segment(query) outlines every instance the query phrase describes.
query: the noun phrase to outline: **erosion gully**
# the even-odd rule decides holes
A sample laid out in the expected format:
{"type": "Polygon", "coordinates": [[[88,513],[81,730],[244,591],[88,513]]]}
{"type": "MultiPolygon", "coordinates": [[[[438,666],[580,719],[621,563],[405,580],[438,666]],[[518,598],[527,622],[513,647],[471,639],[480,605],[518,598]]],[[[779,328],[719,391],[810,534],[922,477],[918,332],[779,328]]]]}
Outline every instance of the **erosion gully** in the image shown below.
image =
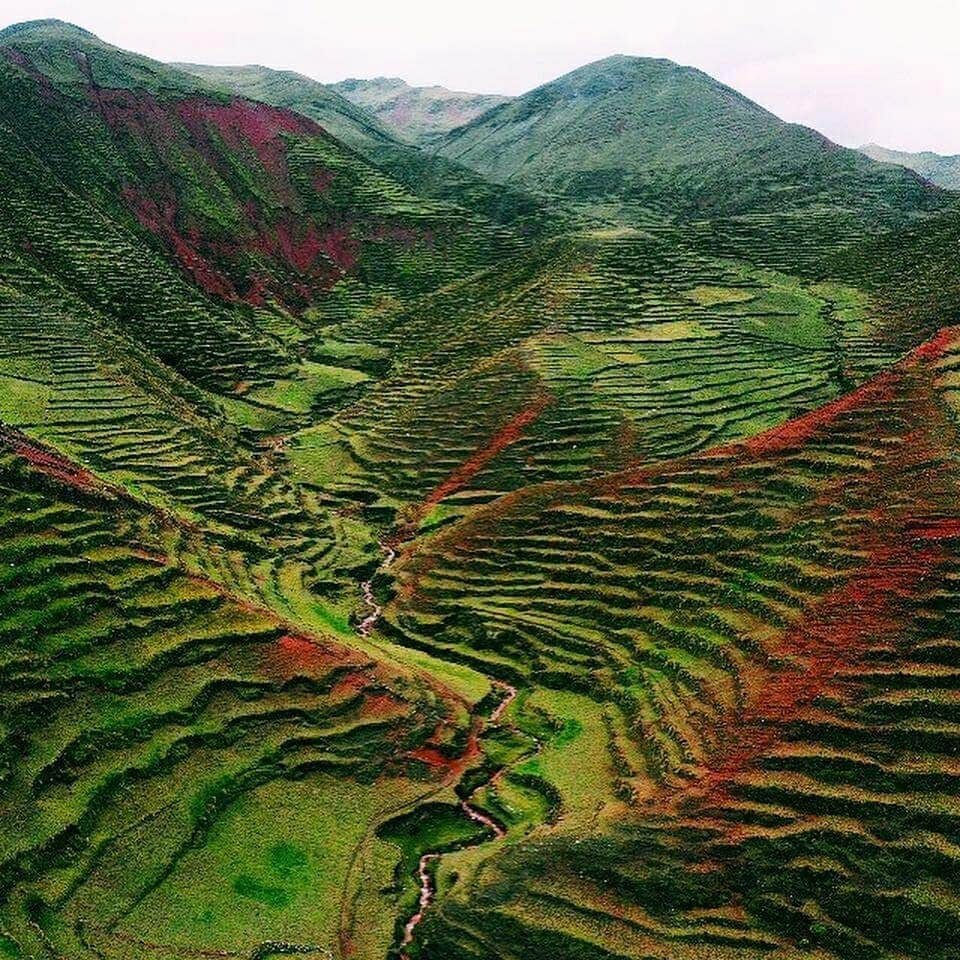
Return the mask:
{"type": "MultiPolygon", "coordinates": [[[[401,945],[400,960],[410,960],[405,948],[412,943],[415,931],[437,894],[431,870],[431,864],[440,861],[445,854],[439,853],[426,853],[419,859],[418,872],[420,891],[417,909],[405,925],[401,945]]],[[[361,583],[362,594],[369,611],[358,627],[358,632],[365,637],[369,635],[384,611],[374,595],[371,579],[361,583]]],[[[499,723],[518,694],[517,688],[502,681],[491,680],[492,688],[502,691],[503,695],[485,722],[487,725],[499,723]]],[[[462,800],[460,806],[464,813],[472,820],[488,829],[496,840],[504,837],[506,832],[501,825],[466,800],[462,800]]],[[[386,570],[397,557],[396,549],[381,542],[384,560],[378,570],[386,570]]],[[[488,782],[493,785],[504,775],[504,768],[497,771],[488,782]]],[[[471,847],[489,841],[480,838],[471,847]]],[[[537,741],[537,750],[541,746],[537,741]]]]}

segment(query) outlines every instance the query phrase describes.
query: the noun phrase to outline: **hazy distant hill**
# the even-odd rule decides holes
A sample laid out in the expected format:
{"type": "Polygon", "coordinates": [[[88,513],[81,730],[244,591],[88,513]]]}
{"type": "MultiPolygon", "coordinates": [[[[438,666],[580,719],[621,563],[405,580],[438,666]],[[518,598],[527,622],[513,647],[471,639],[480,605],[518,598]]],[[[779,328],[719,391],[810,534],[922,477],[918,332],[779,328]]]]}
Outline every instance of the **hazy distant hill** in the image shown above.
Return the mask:
{"type": "Polygon", "coordinates": [[[380,78],[371,79],[348,79],[332,85],[332,89],[368,110],[387,126],[411,142],[419,142],[469,122],[492,108],[510,100],[506,96],[453,91],[441,86],[415,87],[398,78],[380,78]]]}
{"type": "Polygon", "coordinates": [[[726,214],[804,206],[827,202],[872,211],[922,209],[938,198],[917,176],[877,165],[856,151],[841,148],[811,129],[786,123],[742,95],[700,71],[665,60],[615,56],[587,65],[498,107],[450,133],[439,143],[438,151],[500,181],[582,199],[618,198],[686,214],[726,214]]]}
{"type": "Polygon", "coordinates": [[[909,168],[939,186],[953,190],[960,190],[960,155],[943,155],[928,151],[913,153],[902,151],[891,150],[875,144],[868,144],[860,148],[861,152],[879,162],[894,164],[909,168]]]}

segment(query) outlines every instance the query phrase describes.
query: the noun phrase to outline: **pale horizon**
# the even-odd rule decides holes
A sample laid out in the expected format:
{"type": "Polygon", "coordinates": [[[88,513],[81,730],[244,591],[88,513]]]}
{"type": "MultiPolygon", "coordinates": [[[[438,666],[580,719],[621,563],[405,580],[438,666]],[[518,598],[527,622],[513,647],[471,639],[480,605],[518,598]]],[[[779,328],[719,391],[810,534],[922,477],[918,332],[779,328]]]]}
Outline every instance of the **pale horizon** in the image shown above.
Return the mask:
{"type": "Polygon", "coordinates": [[[541,0],[521,4],[492,0],[475,9],[429,0],[398,5],[379,2],[339,9],[300,0],[265,5],[251,0],[153,3],[89,0],[80,7],[68,0],[7,0],[0,25],[53,17],[77,24],[113,44],[165,61],[227,65],[256,64],[299,72],[326,84],[349,78],[397,77],[417,86],[440,85],[454,90],[518,95],[582,65],[615,54],[666,58],[704,71],[788,121],[812,127],[840,144],[855,147],[870,143],[897,150],[960,154],[960,70],[956,69],[955,37],[960,36],[960,6],[938,0],[924,5],[922,16],[904,18],[903,6],[859,0],[844,5],[816,0],[801,4],[732,0],[716,3],[676,0],[669,5],[597,0],[587,10],[561,11],[541,0]]]}

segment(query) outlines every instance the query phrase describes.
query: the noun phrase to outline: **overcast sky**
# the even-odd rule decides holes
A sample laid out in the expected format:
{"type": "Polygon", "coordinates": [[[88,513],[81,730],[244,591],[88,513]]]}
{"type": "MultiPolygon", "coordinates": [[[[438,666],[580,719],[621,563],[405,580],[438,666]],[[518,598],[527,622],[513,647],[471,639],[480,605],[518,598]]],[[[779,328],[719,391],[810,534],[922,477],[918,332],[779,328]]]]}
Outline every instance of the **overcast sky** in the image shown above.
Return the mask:
{"type": "Polygon", "coordinates": [[[0,18],[7,23],[50,16],[78,23],[112,43],[162,59],[226,64],[255,63],[296,70],[328,83],[349,76],[400,76],[415,84],[439,83],[455,89],[518,94],[584,63],[614,53],[664,57],[702,68],[787,119],[812,126],[851,147],[871,140],[893,148],[960,153],[960,0],[793,0],[478,0],[148,0],[0,0],[0,18]]]}

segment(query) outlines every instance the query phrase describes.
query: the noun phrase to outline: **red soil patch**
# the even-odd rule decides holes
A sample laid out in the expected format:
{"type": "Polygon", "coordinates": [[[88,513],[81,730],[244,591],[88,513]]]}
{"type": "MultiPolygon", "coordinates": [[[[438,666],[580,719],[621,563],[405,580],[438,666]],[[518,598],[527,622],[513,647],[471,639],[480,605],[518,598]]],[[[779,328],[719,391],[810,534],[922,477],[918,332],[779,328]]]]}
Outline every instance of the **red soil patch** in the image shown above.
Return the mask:
{"type": "Polygon", "coordinates": [[[479,745],[479,735],[483,720],[475,717],[471,727],[466,746],[463,752],[455,757],[450,757],[439,748],[438,741],[445,729],[447,722],[441,721],[429,740],[405,755],[410,759],[421,762],[435,770],[443,772],[443,776],[446,781],[456,780],[463,776],[464,772],[480,758],[482,752],[479,745]]]}
{"type": "MultiPolygon", "coordinates": [[[[311,120],[284,109],[235,98],[225,104],[199,95],[168,103],[140,91],[101,89],[91,85],[88,92],[110,130],[126,150],[132,142],[134,153],[149,152],[163,164],[148,184],[126,184],[121,193],[140,224],[165,242],[182,267],[205,292],[229,301],[244,299],[255,305],[265,304],[268,293],[285,302],[291,293],[308,303],[340,275],[356,267],[360,247],[350,222],[318,224],[305,215],[288,171],[286,136],[323,136],[323,129],[311,120]],[[263,186],[275,200],[265,204],[247,200],[241,205],[246,222],[245,228],[229,240],[210,234],[200,211],[184,208],[174,172],[185,159],[196,167],[201,180],[209,176],[202,168],[211,167],[219,178],[237,190],[245,190],[228,158],[230,154],[253,159],[252,169],[261,168],[263,186]],[[283,266],[309,276],[309,284],[296,286],[286,281],[290,278],[259,275],[248,278],[249,284],[228,276],[231,264],[243,269],[250,254],[270,257],[283,266]]],[[[319,193],[328,189],[335,173],[321,168],[313,172],[312,185],[319,193]]]]}
{"type": "Polygon", "coordinates": [[[210,135],[213,130],[229,150],[241,152],[252,147],[264,169],[278,182],[287,182],[286,146],[281,135],[319,136],[324,130],[312,120],[282,108],[235,98],[225,105],[202,96],[185,98],[176,104],[176,112],[189,132],[194,143],[213,163],[220,163],[221,148],[210,135]]]}
{"type": "Polygon", "coordinates": [[[525,428],[536,420],[554,398],[548,394],[542,394],[517,414],[494,435],[485,446],[478,450],[450,475],[426,497],[421,509],[429,508],[466,486],[471,480],[501,452],[518,441],[522,436],[525,428]]]}
{"type": "Polygon", "coordinates": [[[348,674],[339,680],[330,693],[339,696],[351,696],[361,692],[367,688],[370,683],[370,679],[368,675],[364,673],[355,671],[348,674]]]}
{"type": "Polygon", "coordinates": [[[271,231],[263,233],[250,243],[250,248],[282,259],[303,274],[317,266],[322,257],[336,266],[340,272],[348,272],[355,267],[359,257],[359,242],[352,234],[351,228],[347,225],[334,226],[322,231],[311,221],[304,227],[298,223],[278,222],[271,231]]]}
{"type": "Polygon", "coordinates": [[[800,445],[818,433],[834,425],[842,415],[869,404],[889,401],[893,399],[901,370],[913,368],[939,359],[960,341],[960,328],[950,327],[942,329],[932,338],[919,346],[891,370],[879,374],[853,391],[807,414],[789,421],[745,441],[717,448],[717,453],[739,448],[753,455],[767,455],[800,445]]]}
{"type": "MultiPolygon", "coordinates": [[[[833,486],[834,499],[819,497],[806,506],[815,510],[837,504],[839,496],[849,497],[851,515],[861,514],[861,532],[848,546],[866,557],[841,585],[807,608],[798,623],[784,633],[777,646],[768,653],[786,664],[768,673],[762,690],[742,713],[730,720],[719,741],[726,745],[710,762],[698,782],[652,799],[670,805],[705,799],[720,805],[731,801],[732,780],[781,740],[783,728],[826,693],[843,698],[851,695],[851,674],[870,649],[894,643],[908,634],[912,598],[950,556],[956,545],[945,543],[960,538],[960,492],[947,456],[955,443],[956,429],[935,400],[930,374],[908,377],[907,372],[940,356],[956,342],[954,331],[944,331],[892,370],[851,395],[873,402],[893,396],[896,402],[890,439],[898,441],[870,473],[854,482],[845,477],[833,486]]],[[[890,414],[882,407],[864,412],[870,425],[882,436],[890,414]]],[[[818,431],[817,421],[802,417],[799,429],[787,431],[791,447],[795,436],[818,431]]],[[[852,409],[851,404],[832,404],[833,412],[852,409]]],[[[740,448],[754,453],[749,442],[740,448]]]]}
{"type": "Polygon", "coordinates": [[[941,541],[940,540],[960,538],[960,518],[947,518],[935,519],[931,518],[916,524],[907,531],[907,537],[912,539],[941,541]]]}
{"type": "Polygon", "coordinates": [[[410,752],[409,756],[414,759],[420,761],[433,768],[444,768],[452,765],[451,759],[434,747],[424,745],[410,752]]]}
{"type": "Polygon", "coordinates": [[[300,636],[285,634],[266,650],[266,665],[270,672],[286,680],[298,675],[323,675],[342,661],[333,650],[300,636]]]}
{"type": "Polygon", "coordinates": [[[51,449],[43,447],[12,428],[0,426],[0,442],[14,453],[27,461],[41,472],[68,486],[85,492],[114,497],[127,497],[126,491],[111,486],[98,478],[94,474],[51,449]]]}
{"type": "Polygon", "coordinates": [[[28,73],[36,84],[41,97],[48,105],[57,102],[59,96],[50,78],[38,70],[26,54],[22,51],[13,47],[4,47],[0,52],[8,61],[28,73]]]}
{"type": "Polygon", "coordinates": [[[394,696],[384,692],[366,694],[361,711],[362,715],[383,718],[394,717],[403,712],[402,705],[394,696]]]}

